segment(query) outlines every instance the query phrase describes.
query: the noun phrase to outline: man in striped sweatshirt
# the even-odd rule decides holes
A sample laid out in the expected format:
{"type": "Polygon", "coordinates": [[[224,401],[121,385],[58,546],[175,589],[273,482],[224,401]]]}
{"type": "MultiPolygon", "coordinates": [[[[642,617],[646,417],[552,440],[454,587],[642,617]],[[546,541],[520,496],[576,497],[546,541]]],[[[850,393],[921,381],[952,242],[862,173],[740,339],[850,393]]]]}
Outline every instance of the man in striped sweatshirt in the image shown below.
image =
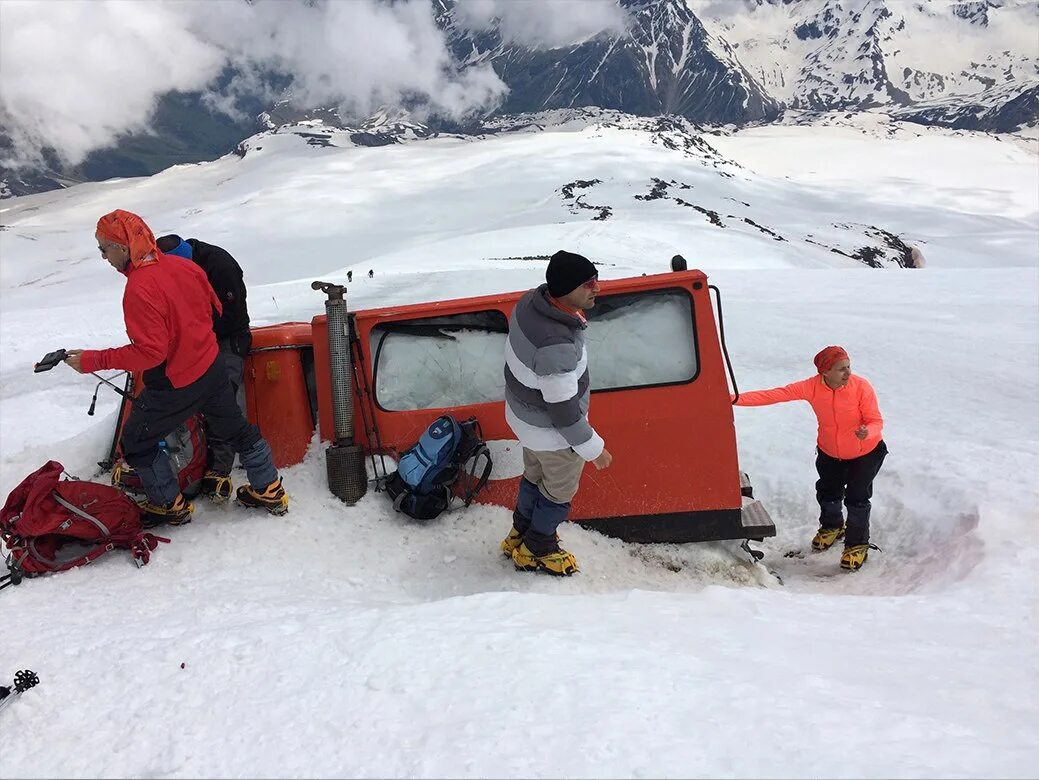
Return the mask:
{"type": "Polygon", "coordinates": [[[566,519],[586,461],[601,469],[609,467],[612,457],[587,419],[590,395],[584,332],[587,323],[582,311],[593,306],[599,289],[595,265],[580,255],[561,250],[553,255],[546,271],[546,283],[525,294],[516,305],[511,317],[505,352],[505,418],[523,447],[524,474],[520,483],[512,528],[500,547],[519,570],[547,572],[558,575],[570,575],[578,570],[574,555],[560,548],[556,528],[566,519]]]}

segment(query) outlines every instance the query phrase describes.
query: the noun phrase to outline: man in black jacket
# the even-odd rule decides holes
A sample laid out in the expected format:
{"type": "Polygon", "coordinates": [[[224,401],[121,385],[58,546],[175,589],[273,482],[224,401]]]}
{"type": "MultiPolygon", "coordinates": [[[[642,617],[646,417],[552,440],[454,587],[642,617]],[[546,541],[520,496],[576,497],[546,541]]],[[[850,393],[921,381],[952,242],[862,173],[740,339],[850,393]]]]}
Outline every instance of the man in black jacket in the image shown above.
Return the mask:
{"type": "MultiPolygon", "coordinates": [[[[180,256],[191,260],[202,268],[222,305],[224,311],[220,316],[214,313],[213,328],[239,406],[246,415],[245,387],[243,382],[244,362],[251,348],[250,322],[246,302],[247,295],[242,269],[232,255],[222,248],[191,238],[183,241],[180,236],[171,234],[158,238],[156,243],[161,252],[180,256]]],[[[228,442],[212,436],[207,425],[207,438],[210,449],[210,464],[201,486],[201,493],[219,501],[225,500],[231,496],[232,486],[230,475],[234,462],[235,452],[228,442]]]]}

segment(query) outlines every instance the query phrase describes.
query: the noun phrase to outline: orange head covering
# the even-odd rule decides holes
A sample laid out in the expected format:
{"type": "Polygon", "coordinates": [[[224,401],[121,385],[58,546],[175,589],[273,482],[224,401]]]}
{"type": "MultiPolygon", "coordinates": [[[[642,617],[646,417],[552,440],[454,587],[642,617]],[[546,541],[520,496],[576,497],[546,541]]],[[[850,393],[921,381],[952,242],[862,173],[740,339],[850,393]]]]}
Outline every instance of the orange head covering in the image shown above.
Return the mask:
{"type": "Polygon", "coordinates": [[[818,353],[814,358],[814,363],[817,369],[820,374],[824,373],[829,370],[838,362],[845,359],[849,359],[849,356],[843,347],[832,345],[825,348],[818,353]]]}
{"type": "Polygon", "coordinates": [[[159,253],[154,234],[141,217],[128,211],[117,209],[99,219],[96,230],[98,235],[110,241],[129,248],[130,262],[136,267],[156,259],[159,253]]]}

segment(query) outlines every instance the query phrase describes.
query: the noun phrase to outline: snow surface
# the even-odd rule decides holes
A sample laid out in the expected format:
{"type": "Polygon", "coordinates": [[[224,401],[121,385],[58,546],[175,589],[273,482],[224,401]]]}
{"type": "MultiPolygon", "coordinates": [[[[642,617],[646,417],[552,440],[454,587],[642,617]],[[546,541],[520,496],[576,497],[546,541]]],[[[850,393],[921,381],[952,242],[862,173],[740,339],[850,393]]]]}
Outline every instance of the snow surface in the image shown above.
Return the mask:
{"type": "Polygon", "coordinates": [[[258,137],[246,157],[175,168],[151,178],[105,182],[3,202],[0,222],[0,493],[51,457],[86,477],[107,447],[118,399],[103,392],[94,418],[83,414],[94,383],[63,367],[35,376],[30,365],[50,349],[122,344],[121,280],[97,254],[92,235],[96,217],[118,206],[142,213],[157,232],[175,231],[223,245],[244,265],[255,324],[311,318],[323,304],[308,282],[354,275],[347,300],[357,308],[529,288],[544,276],[543,256],[563,246],[598,261],[603,279],[659,271],[679,252],[723,289],[728,346],[741,389],[769,387],[809,376],[815,350],[842,343],[879,393],[890,454],[876,482],[872,539],[883,549],[856,575],[838,573],[838,552],[786,559],[784,551],[806,548],[815,524],[812,414],[804,404],[735,410],[741,462],[778,527],[762,566],[746,563],[734,543],[638,546],[568,526],[561,533],[583,570],[566,580],[515,572],[496,547],[511,522],[508,508],[474,506],[425,525],[406,523],[375,493],[348,509],[328,494],[321,446],[283,473],[293,504],[284,519],[203,504],[140,571],[123,555],[4,591],[0,675],[32,667],[43,681],[3,713],[0,774],[5,777],[173,776],[568,777],[640,776],[1029,777],[1039,762],[1039,698],[1036,528],[1039,485],[1039,170],[1034,148],[969,133],[869,131],[857,126],[765,128],[706,138],[730,163],[666,148],[651,133],[593,125],[467,141],[448,138],[373,149],[311,147],[292,133],[258,137]],[[927,270],[870,269],[819,244],[858,246],[871,224],[924,248],[927,270]],[[725,228],[673,199],[641,200],[655,178],[677,181],[671,194],[719,214],[725,228]],[[601,181],[581,191],[587,204],[613,208],[606,221],[562,196],[564,184],[601,181]],[[744,215],[788,238],[777,241],[741,219],[744,215]]]}

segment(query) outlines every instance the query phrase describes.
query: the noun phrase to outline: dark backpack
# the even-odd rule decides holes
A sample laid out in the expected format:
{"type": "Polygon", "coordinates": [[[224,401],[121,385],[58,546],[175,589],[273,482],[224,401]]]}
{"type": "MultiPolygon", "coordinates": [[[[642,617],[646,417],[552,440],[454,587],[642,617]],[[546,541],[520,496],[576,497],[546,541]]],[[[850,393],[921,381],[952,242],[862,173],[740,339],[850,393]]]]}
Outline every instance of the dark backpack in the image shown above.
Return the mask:
{"type": "Polygon", "coordinates": [[[453,488],[463,474],[466,478],[461,490],[461,496],[466,507],[486,484],[493,465],[478,422],[474,417],[459,423],[450,415],[443,415],[435,420],[422,435],[417,443],[403,453],[398,463],[398,469],[386,478],[385,487],[395,509],[415,519],[426,520],[435,518],[449,506],[453,488]]]}
{"type": "MultiPolygon", "coordinates": [[[[201,481],[207,470],[207,447],[203,419],[200,414],[195,414],[163,439],[160,446],[168,455],[173,472],[177,475],[179,488],[186,499],[193,498],[200,491],[201,481]]],[[[136,494],[143,493],[143,485],[136,471],[121,460],[114,466],[111,483],[128,492],[136,494]]]]}
{"type": "Polygon", "coordinates": [[[89,563],[107,552],[117,548],[128,550],[137,565],[147,564],[158,543],[170,540],[143,532],[138,505],[116,487],[73,479],[62,481],[63,466],[55,461],[50,461],[22,481],[9,495],[6,503],[0,511],[0,536],[8,549],[7,564],[9,572],[0,588],[17,583],[24,577],[62,571],[89,563]]]}

